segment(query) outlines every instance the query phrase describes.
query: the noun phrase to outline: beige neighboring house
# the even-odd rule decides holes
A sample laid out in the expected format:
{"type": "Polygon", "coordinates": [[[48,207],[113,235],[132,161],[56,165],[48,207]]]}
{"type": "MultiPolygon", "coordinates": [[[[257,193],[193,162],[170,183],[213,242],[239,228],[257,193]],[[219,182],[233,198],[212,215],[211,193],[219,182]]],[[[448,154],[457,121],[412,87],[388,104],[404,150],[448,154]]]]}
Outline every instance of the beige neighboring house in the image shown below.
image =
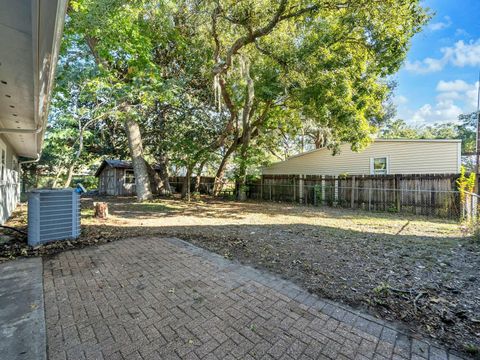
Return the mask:
{"type": "Polygon", "coordinates": [[[35,160],[39,158],[47,123],[48,107],[66,11],[67,0],[0,0],[0,224],[4,223],[18,203],[20,192],[21,161],[35,160]]]}
{"type": "Polygon", "coordinates": [[[365,149],[359,152],[352,151],[349,144],[343,144],[340,148],[340,153],[334,156],[329,149],[323,148],[293,156],[284,161],[276,163],[262,169],[263,175],[328,175],[332,176],[345,175],[373,175],[406,174],[454,174],[459,173],[461,164],[461,140],[441,139],[432,140],[390,139],[376,139],[365,149]]]}

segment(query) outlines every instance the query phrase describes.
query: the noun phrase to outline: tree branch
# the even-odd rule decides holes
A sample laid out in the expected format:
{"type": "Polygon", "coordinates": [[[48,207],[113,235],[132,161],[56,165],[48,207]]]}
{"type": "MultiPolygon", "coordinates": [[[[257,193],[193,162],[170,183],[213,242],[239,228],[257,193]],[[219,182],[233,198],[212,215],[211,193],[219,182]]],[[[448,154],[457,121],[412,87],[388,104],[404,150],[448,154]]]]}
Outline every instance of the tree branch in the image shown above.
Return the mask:
{"type": "Polygon", "coordinates": [[[273,53],[264,48],[262,48],[258,42],[259,41],[255,41],[255,47],[263,54],[269,57],[275,61],[283,68],[285,72],[288,72],[288,66],[287,62],[273,54],[273,53]]]}
{"type": "Polygon", "coordinates": [[[272,18],[268,24],[261,28],[253,31],[248,34],[237,39],[230,48],[227,52],[225,63],[217,61],[213,69],[214,76],[225,73],[232,65],[233,56],[238,53],[240,49],[249,44],[254,42],[258,38],[264,36],[270,33],[278,23],[281,19],[282,15],[285,11],[288,0],[281,0],[280,4],[277,10],[272,18]]]}

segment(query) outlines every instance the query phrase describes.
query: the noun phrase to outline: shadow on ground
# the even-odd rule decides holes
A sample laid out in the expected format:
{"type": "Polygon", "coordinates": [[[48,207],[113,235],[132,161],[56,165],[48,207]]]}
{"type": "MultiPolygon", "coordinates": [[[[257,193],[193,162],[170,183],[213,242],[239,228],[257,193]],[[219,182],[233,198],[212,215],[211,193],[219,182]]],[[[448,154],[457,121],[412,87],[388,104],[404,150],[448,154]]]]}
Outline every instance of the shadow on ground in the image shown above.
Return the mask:
{"type": "Polygon", "coordinates": [[[132,197],[112,197],[85,198],[81,200],[85,207],[90,207],[94,201],[104,201],[109,203],[110,214],[127,218],[134,218],[147,219],[158,216],[169,217],[180,215],[207,218],[241,219],[247,215],[261,214],[272,217],[283,216],[287,214],[292,217],[305,218],[334,217],[342,219],[363,220],[370,220],[374,219],[383,220],[424,220],[429,222],[442,224],[447,223],[456,223],[451,219],[441,219],[420,215],[383,212],[369,212],[362,210],[357,210],[324,206],[307,206],[291,203],[262,202],[258,201],[237,202],[217,199],[210,197],[202,197],[200,201],[187,202],[175,198],[169,199],[162,198],[146,203],[139,203],[132,197]]]}
{"type": "Polygon", "coordinates": [[[475,356],[480,348],[480,280],[478,276],[480,265],[480,247],[453,230],[455,224],[443,220],[328,208],[312,208],[289,204],[246,202],[240,203],[209,200],[189,203],[176,200],[161,200],[145,204],[135,203],[132,198],[104,198],[109,204],[111,218],[105,221],[92,218],[92,199],[83,200],[82,206],[87,212],[82,222],[82,238],[78,241],[53,243],[37,249],[28,248],[24,243],[18,242],[3,250],[2,257],[25,255],[51,255],[67,249],[96,245],[126,238],[139,237],[177,237],[217,253],[227,258],[276,273],[323,297],[364,309],[386,320],[400,321],[413,332],[429,335],[457,349],[475,356]]]}
{"type": "Polygon", "coordinates": [[[238,260],[242,263],[274,272],[303,286],[311,292],[332,300],[340,301],[355,307],[365,309],[384,319],[402,321],[413,333],[417,332],[437,338],[459,350],[475,354],[480,347],[480,323],[478,317],[480,310],[480,280],[477,275],[480,264],[480,255],[478,247],[465,238],[450,238],[387,234],[341,229],[324,226],[299,224],[282,225],[276,224],[249,225],[141,226],[116,226],[104,225],[86,225],[83,237],[93,239],[118,239],[137,236],[175,236],[222,255],[226,258],[238,260]]]}

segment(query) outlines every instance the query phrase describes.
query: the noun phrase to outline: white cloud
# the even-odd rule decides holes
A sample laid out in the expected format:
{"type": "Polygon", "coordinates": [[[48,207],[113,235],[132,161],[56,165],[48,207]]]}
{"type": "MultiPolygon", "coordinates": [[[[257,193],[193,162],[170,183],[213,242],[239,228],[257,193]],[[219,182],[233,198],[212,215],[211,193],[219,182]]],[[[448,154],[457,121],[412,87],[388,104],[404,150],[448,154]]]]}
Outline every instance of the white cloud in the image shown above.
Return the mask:
{"type": "Polygon", "coordinates": [[[468,83],[462,80],[446,81],[438,81],[436,88],[437,94],[435,104],[427,103],[416,110],[410,111],[404,114],[405,118],[418,125],[429,123],[433,123],[454,122],[458,121],[458,115],[471,112],[476,111],[477,101],[477,90],[480,83],[468,83]]]}
{"type": "Polygon", "coordinates": [[[471,85],[466,82],[462,80],[446,81],[441,80],[437,85],[436,90],[440,92],[461,91],[466,91],[470,89],[471,85]]]}
{"type": "Polygon", "coordinates": [[[421,61],[418,60],[413,62],[407,61],[405,64],[405,68],[406,70],[414,73],[423,74],[434,72],[441,71],[446,64],[443,58],[441,59],[426,58],[421,61]]]}
{"type": "Polygon", "coordinates": [[[413,113],[412,120],[417,123],[434,123],[453,122],[457,121],[458,115],[462,113],[462,109],[456,105],[452,100],[443,100],[438,102],[434,105],[428,104],[423,105],[421,108],[413,113]]]}
{"type": "Polygon", "coordinates": [[[408,103],[408,98],[402,95],[396,95],[393,99],[393,103],[397,105],[403,105],[407,103],[408,103]]]}
{"type": "Polygon", "coordinates": [[[478,89],[479,84],[478,81],[475,83],[468,83],[462,80],[455,80],[453,81],[440,81],[437,85],[436,89],[439,93],[436,99],[445,99],[458,100],[463,102],[464,108],[466,112],[475,111],[477,105],[478,89]]]}
{"type": "Polygon", "coordinates": [[[437,31],[445,29],[451,26],[452,24],[451,18],[449,16],[445,16],[444,19],[445,21],[436,22],[429,25],[429,29],[433,31],[437,31]]]}
{"type": "Polygon", "coordinates": [[[465,93],[466,97],[466,101],[468,108],[469,112],[471,111],[475,111],[477,107],[478,95],[478,81],[474,86],[465,93]]]}
{"type": "Polygon", "coordinates": [[[472,66],[476,66],[480,65],[480,39],[475,42],[466,43],[463,41],[459,41],[455,44],[454,48],[448,48],[444,49],[445,56],[450,58],[453,65],[459,67],[472,66]]]}
{"type": "Polygon", "coordinates": [[[441,101],[448,100],[457,100],[461,99],[461,95],[456,91],[450,91],[448,92],[444,92],[440,93],[437,97],[437,100],[441,101]]]}
{"type": "Polygon", "coordinates": [[[455,32],[455,36],[460,37],[470,37],[470,35],[466,30],[461,28],[457,28],[455,32]]]}
{"type": "Polygon", "coordinates": [[[458,67],[473,66],[480,66],[480,39],[466,43],[462,40],[458,41],[451,47],[445,47],[440,50],[443,56],[439,58],[434,58],[428,57],[422,60],[417,60],[413,62],[407,61],[405,65],[406,70],[414,73],[423,74],[440,71],[448,64],[458,67]]]}

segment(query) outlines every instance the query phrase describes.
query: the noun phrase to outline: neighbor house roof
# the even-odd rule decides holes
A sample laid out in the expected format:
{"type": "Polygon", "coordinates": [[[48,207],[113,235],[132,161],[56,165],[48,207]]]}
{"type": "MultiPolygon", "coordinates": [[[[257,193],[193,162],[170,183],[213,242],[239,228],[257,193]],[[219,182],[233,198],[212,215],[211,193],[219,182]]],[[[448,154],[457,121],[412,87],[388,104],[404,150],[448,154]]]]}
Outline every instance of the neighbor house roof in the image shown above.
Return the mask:
{"type": "MultiPolygon", "coordinates": [[[[133,165],[132,165],[131,161],[120,160],[108,159],[104,159],[101,164],[95,173],[95,176],[98,177],[103,170],[107,165],[113,168],[132,169],[133,169],[133,165]]],[[[160,165],[155,165],[152,167],[156,170],[160,170],[161,169],[160,165]]]]}
{"type": "Polygon", "coordinates": [[[50,94],[53,87],[54,77],[68,0],[49,0],[43,1],[21,0],[1,0],[0,5],[0,133],[4,135],[18,155],[35,159],[40,154],[46,127],[50,94]]]}

